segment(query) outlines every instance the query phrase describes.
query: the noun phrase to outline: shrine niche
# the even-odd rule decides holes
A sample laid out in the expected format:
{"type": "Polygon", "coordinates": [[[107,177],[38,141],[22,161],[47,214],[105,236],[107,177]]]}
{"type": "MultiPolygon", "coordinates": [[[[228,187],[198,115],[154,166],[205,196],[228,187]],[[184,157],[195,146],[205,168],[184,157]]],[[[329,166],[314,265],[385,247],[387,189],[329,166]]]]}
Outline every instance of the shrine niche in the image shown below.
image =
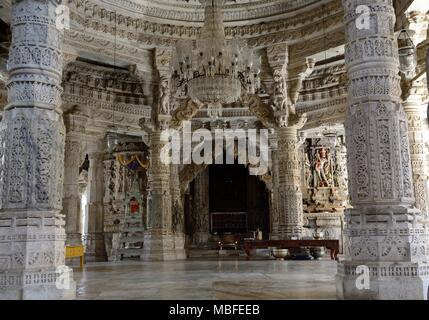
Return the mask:
{"type": "Polygon", "coordinates": [[[304,207],[305,212],[327,212],[343,211],[347,204],[347,182],[346,153],[343,136],[334,136],[332,137],[325,137],[307,138],[302,147],[302,187],[304,207]]]}
{"type": "Polygon", "coordinates": [[[123,142],[119,142],[111,154],[108,155],[104,161],[104,175],[105,183],[104,206],[104,221],[105,243],[107,255],[109,260],[118,260],[123,258],[125,249],[136,247],[128,239],[131,235],[130,228],[133,228],[133,238],[141,237],[141,241],[135,242],[142,242],[143,236],[143,232],[146,226],[146,201],[147,177],[146,172],[148,165],[146,145],[142,142],[132,141],[128,136],[123,142]]]}
{"type": "Polygon", "coordinates": [[[301,188],[303,196],[304,224],[306,231],[305,236],[312,237],[316,233],[321,233],[324,239],[331,239],[340,240],[340,244],[341,252],[343,246],[344,210],[349,207],[348,196],[348,179],[346,161],[346,151],[344,133],[342,127],[340,126],[333,128],[320,128],[307,132],[307,138],[303,140],[301,148],[301,188]]]}

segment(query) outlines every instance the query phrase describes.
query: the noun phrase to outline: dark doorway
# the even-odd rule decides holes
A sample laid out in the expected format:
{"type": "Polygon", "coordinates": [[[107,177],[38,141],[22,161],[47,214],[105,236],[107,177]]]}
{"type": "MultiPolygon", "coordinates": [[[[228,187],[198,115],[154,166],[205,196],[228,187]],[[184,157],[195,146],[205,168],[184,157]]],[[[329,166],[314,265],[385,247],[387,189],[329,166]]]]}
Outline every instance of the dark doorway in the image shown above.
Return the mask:
{"type": "Polygon", "coordinates": [[[212,234],[245,234],[258,229],[262,231],[264,238],[267,238],[269,233],[269,216],[268,193],[264,183],[259,180],[257,176],[250,176],[248,169],[244,166],[239,164],[229,165],[209,165],[209,189],[210,199],[209,203],[210,211],[210,230],[212,234]]]}
{"type": "Polygon", "coordinates": [[[246,168],[242,165],[209,165],[210,199],[209,206],[210,208],[210,212],[243,212],[247,211],[247,190],[246,177],[248,173],[246,168]]]}

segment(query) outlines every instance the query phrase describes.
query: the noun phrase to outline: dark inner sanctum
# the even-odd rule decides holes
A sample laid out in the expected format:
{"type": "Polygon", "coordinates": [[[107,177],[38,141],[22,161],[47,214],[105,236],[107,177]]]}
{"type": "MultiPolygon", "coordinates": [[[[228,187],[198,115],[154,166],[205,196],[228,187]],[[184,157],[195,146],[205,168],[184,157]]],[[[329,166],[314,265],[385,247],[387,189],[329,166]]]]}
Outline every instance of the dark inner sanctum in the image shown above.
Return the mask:
{"type": "Polygon", "coordinates": [[[210,222],[210,229],[212,234],[222,234],[226,233],[245,234],[258,229],[262,231],[264,236],[269,233],[269,212],[267,192],[264,183],[259,180],[256,176],[249,175],[249,171],[242,165],[213,165],[209,166],[210,222]]]}

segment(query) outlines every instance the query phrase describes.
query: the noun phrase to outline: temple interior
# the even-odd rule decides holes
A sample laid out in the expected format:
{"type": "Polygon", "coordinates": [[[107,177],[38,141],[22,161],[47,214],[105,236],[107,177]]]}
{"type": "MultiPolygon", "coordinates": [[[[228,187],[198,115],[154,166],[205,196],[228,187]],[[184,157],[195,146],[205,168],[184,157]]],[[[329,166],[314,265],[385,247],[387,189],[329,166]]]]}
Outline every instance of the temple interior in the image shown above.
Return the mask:
{"type": "Polygon", "coordinates": [[[429,125],[428,119],[429,23],[429,1],[423,0],[1,0],[0,13],[0,299],[373,299],[377,300],[406,299],[427,300],[429,296],[429,125]]]}

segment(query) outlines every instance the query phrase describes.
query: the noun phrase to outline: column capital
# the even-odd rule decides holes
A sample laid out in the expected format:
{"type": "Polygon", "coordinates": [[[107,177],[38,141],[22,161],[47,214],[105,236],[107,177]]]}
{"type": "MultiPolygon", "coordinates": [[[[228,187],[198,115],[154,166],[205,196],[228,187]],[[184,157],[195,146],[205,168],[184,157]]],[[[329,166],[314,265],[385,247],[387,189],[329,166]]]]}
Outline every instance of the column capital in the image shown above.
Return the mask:
{"type": "Polygon", "coordinates": [[[156,48],[155,51],[155,58],[154,60],[155,66],[159,73],[160,79],[161,82],[166,81],[170,82],[171,74],[170,63],[171,63],[173,52],[171,48],[156,48]]]}
{"type": "Polygon", "coordinates": [[[73,133],[77,133],[84,134],[86,130],[86,126],[88,122],[89,118],[88,112],[87,108],[76,108],[72,110],[74,111],[64,114],[64,122],[66,129],[67,134],[73,133]]]}
{"type": "Polygon", "coordinates": [[[287,72],[287,67],[289,59],[288,45],[285,43],[282,43],[273,45],[267,47],[267,55],[269,64],[272,69],[277,72],[281,74],[282,74],[287,72]]]}
{"type": "Polygon", "coordinates": [[[79,56],[75,53],[69,53],[63,52],[63,70],[65,70],[68,64],[69,64],[75,61],[78,57],[79,56]]]}

